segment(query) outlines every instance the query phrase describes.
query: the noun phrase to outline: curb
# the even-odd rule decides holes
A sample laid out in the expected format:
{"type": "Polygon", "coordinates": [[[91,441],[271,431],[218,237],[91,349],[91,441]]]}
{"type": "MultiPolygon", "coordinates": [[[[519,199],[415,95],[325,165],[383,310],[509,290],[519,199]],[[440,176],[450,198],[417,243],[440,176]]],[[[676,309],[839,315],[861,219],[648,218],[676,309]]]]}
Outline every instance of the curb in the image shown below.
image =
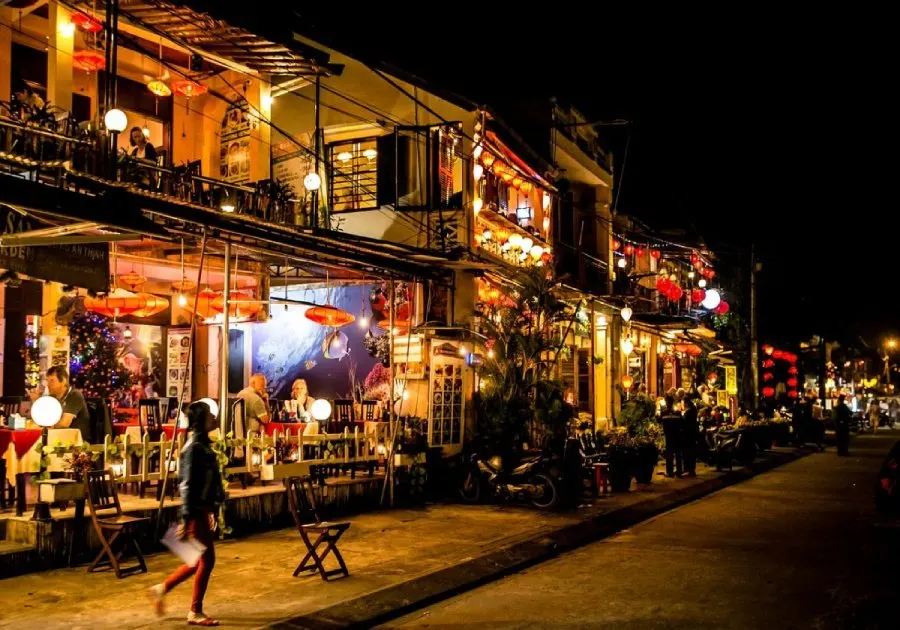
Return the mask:
{"type": "Polygon", "coordinates": [[[438,602],[455,596],[551,559],[563,553],[603,539],[653,517],[806,456],[806,452],[796,453],[771,453],[767,459],[747,469],[735,470],[718,477],[587,518],[579,522],[537,535],[527,540],[456,565],[303,615],[273,623],[267,627],[279,630],[331,630],[337,628],[368,628],[400,617],[438,602]]]}

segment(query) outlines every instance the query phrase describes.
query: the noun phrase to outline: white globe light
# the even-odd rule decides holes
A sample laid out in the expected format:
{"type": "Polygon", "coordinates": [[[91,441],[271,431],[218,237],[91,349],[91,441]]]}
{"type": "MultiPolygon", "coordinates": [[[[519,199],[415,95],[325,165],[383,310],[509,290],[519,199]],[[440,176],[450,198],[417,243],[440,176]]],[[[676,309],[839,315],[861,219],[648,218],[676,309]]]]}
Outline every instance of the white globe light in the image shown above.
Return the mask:
{"type": "Polygon", "coordinates": [[[620,344],[622,352],[627,356],[631,354],[634,348],[633,343],[630,338],[625,338],[620,344]]]}
{"type": "Polygon", "coordinates": [[[544,252],[543,246],[539,245],[534,245],[530,250],[530,254],[534,260],[540,259],[544,252]]]}
{"type": "Polygon", "coordinates": [[[633,314],[633,310],[630,307],[626,306],[622,308],[620,313],[622,318],[624,322],[629,322],[633,314]]]}
{"type": "Polygon", "coordinates": [[[527,237],[523,237],[520,247],[526,252],[529,252],[534,244],[533,239],[527,237]]]}
{"type": "Polygon", "coordinates": [[[519,233],[514,233],[509,236],[508,241],[512,247],[520,247],[523,242],[523,238],[519,233]]]}
{"type": "Polygon", "coordinates": [[[718,291],[714,289],[710,289],[705,292],[705,297],[702,302],[702,306],[708,310],[712,310],[718,307],[721,302],[721,297],[718,291]]]}
{"type": "Polygon", "coordinates": [[[700,279],[698,282],[699,289],[700,288],[705,288],[707,285],[707,281],[704,279],[700,279]]]}
{"type": "Polygon", "coordinates": [[[331,415],[332,408],[330,402],[324,399],[316,399],[312,406],[311,411],[313,418],[319,422],[327,420],[331,415]]]}
{"type": "Polygon", "coordinates": [[[196,402],[205,403],[208,407],[212,416],[217,418],[219,414],[219,408],[218,404],[214,399],[208,398],[203,398],[196,402]]]}
{"type": "Polygon", "coordinates": [[[475,198],[473,202],[473,209],[475,214],[477,214],[481,211],[483,206],[483,202],[481,198],[475,198]]]}
{"type": "Polygon", "coordinates": [[[108,131],[119,133],[123,132],[127,127],[128,122],[126,114],[120,109],[113,108],[106,112],[103,120],[108,131]]]}
{"type": "Polygon", "coordinates": [[[622,257],[618,259],[617,264],[618,267],[624,269],[627,265],[627,260],[623,257],[622,257]]]}
{"type": "Polygon", "coordinates": [[[309,191],[315,191],[319,189],[321,184],[321,179],[319,175],[314,172],[309,172],[304,178],[303,183],[305,188],[309,191]]]}
{"type": "Polygon", "coordinates": [[[61,404],[57,399],[51,396],[42,396],[33,403],[31,410],[31,416],[35,423],[42,427],[46,428],[55,426],[62,417],[63,411],[61,404]]]}
{"type": "Polygon", "coordinates": [[[476,163],[473,168],[473,176],[475,181],[479,181],[483,175],[484,168],[481,164],[476,163]]]}

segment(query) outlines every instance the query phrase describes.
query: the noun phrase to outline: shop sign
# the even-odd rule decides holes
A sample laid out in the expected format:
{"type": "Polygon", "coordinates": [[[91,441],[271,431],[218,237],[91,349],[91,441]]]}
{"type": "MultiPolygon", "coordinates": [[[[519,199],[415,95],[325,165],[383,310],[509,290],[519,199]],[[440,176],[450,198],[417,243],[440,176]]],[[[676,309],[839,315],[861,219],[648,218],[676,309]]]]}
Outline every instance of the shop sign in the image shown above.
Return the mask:
{"type": "MultiPolygon", "coordinates": [[[[5,269],[40,280],[57,282],[100,292],[107,291],[109,287],[109,250],[107,244],[72,244],[19,247],[0,247],[0,269],[5,269]]],[[[3,235],[19,234],[46,227],[33,219],[18,212],[7,206],[0,205],[0,229],[3,235]]]]}
{"type": "Polygon", "coordinates": [[[169,328],[167,332],[167,377],[166,396],[181,399],[182,392],[182,384],[185,384],[184,399],[191,400],[191,333],[190,329],[183,329],[169,328]]]}
{"type": "Polygon", "coordinates": [[[727,391],[723,390],[717,390],[716,394],[717,396],[717,406],[724,407],[729,407],[729,399],[727,391]]]}
{"type": "Polygon", "coordinates": [[[220,139],[220,178],[231,183],[244,183],[250,181],[250,150],[251,130],[258,129],[258,119],[251,115],[248,102],[242,98],[238,98],[226,111],[221,124],[220,139]]]}
{"type": "Polygon", "coordinates": [[[736,366],[725,366],[725,381],[726,385],[725,390],[730,395],[737,395],[738,391],[737,382],[737,373],[736,366]]]}

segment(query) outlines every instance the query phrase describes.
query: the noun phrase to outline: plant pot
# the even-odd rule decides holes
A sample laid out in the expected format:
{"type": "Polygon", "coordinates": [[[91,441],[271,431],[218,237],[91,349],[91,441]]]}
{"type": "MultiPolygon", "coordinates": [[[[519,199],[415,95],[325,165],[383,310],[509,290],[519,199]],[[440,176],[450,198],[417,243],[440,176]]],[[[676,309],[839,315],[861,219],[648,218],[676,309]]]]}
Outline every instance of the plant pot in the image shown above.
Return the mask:
{"type": "Polygon", "coordinates": [[[646,444],[638,447],[635,459],[634,468],[634,475],[637,482],[643,484],[648,484],[652,482],[659,456],[658,447],[654,444],[646,444]]]}
{"type": "Polygon", "coordinates": [[[633,467],[635,457],[631,449],[623,447],[612,447],[609,452],[609,475],[610,485],[612,492],[625,492],[629,491],[633,474],[633,467]]]}

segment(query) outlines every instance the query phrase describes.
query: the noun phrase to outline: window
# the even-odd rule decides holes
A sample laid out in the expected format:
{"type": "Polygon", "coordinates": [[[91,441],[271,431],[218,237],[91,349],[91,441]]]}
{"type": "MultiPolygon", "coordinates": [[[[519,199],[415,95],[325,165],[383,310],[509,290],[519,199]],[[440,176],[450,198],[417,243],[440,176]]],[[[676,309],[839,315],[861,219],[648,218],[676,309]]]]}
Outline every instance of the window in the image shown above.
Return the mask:
{"type": "Polygon", "coordinates": [[[379,177],[378,164],[379,160],[378,141],[374,138],[369,138],[335,143],[329,146],[329,161],[332,181],[331,188],[331,207],[333,212],[340,212],[375,208],[379,206],[378,191],[379,177]]]}
{"type": "Polygon", "coordinates": [[[464,368],[463,361],[449,358],[441,359],[435,356],[431,369],[431,421],[430,442],[434,447],[461,443],[462,418],[464,409],[463,386],[463,378],[464,368]]]}

